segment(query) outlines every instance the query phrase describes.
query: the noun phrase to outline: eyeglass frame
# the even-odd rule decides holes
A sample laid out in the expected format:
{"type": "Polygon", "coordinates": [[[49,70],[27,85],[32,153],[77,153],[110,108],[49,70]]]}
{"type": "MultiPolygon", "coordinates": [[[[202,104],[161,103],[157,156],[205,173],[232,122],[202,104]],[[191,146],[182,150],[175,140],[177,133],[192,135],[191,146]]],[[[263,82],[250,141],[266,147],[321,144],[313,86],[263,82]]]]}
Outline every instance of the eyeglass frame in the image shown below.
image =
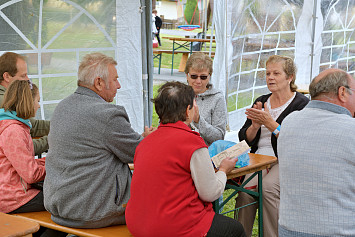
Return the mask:
{"type": "Polygon", "coordinates": [[[189,77],[194,80],[198,79],[199,78],[202,80],[207,80],[209,76],[210,78],[211,74],[205,75],[194,75],[196,74],[190,75],[192,74],[188,73],[189,77]]]}
{"type": "Polygon", "coordinates": [[[31,90],[33,89],[33,84],[31,80],[29,80],[27,81],[29,85],[31,90]]]}
{"type": "MultiPolygon", "coordinates": [[[[348,86],[344,86],[345,88],[351,91],[355,91],[355,89],[351,88],[347,85],[348,86]]],[[[351,94],[352,94],[352,93],[351,92],[351,94]]]]}

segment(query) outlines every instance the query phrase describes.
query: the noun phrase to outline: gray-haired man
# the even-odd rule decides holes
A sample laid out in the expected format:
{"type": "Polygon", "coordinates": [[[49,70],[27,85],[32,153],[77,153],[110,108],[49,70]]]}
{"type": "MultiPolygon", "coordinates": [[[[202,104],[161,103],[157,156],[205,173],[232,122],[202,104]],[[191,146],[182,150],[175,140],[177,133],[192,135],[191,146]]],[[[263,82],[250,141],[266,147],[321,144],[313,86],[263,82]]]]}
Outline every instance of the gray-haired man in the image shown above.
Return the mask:
{"type": "Polygon", "coordinates": [[[154,130],[146,128],[144,133],[140,135],[132,129],[129,119],[124,107],[108,103],[113,101],[117,91],[121,87],[119,82],[114,59],[100,53],[93,53],[85,56],[79,67],[78,76],[78,88],[74,93],[59,103],[55,110],[51,120],[51,130],[49,136],[50,149],[46,159],[46,177],[44,187],[44,195],[45,207],[52,215],[52,220],[61,225],[79,228],[96,228],[125,223],[125,208],[122,204],[126,204],[130,196],[131,172],[127,163],[132,163],[136,147],[143,138],[154,130]]]}
{"type": "Polygon", "coordinates": [[[326,236],[355,236],[355,147],[355,118],[355,80],[347,73],[338,69],[329,69],[320,73],[311,83],[309,88],[312,101],[301,111],[292,112],[283,122],[278,140],[278,146],[280,177],[280,196],[279,236],[285,237],[294,236],[303,237],[326,236]]]}

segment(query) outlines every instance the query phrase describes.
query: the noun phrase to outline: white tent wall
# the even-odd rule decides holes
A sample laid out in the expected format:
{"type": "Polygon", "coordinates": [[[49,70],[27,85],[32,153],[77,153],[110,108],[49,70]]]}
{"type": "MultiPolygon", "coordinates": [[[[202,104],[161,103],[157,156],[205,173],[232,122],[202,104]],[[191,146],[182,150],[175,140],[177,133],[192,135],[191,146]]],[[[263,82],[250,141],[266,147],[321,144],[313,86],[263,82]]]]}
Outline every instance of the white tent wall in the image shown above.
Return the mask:
{"type": "Polygon", "coordinates": [[[92,52],[101,52],[114,58],[118,63],[117,68],[120,82],[122,87],[118,92],[114,103],[123,105],[126,109],[133,127],[136,131],[141,132],[144,126],[143,109],[142,61],[141,24],[142,7],[139,0],[126,1],[122,0],[38,0],[34,1],[28,0],[16,0],[8,1],[0,0],[0,54],[10,51],[26,55],[28,63],[29,77],[39,86],[41,99],[40,103],[41,107],[37,117],[43,119],[50,119],[56,105],[63,99],[74,92],[77,86],[77,71],[80,61],[85,54],[92,52]]]}
{"type": "Polygon", "coordinates": [[[116,12],[117,20],[116,24],[117,28],[117,56],[119,81],[120,81],[122,88],[118,91],[116,99],[118,104],[122,105],[125,107],[130,119],[133,128],[137,131],[142,132],[144,127],[143,106],[143,95],[142,72],[142,59],[141,28],[141,5],[139,0],[130,1],[122,0],[116,0],[116,12]]]}
{"type": "Polygon", "coordinates": [[[295,59],[298,70],[296,78],[296,84],[309,84],[312,78],[324,69],[332,67],[343,69],[354,75],[355,57],[354,31],[355,23],[354,17],[355,7],[355,1],[347,0],[342,1],[322,0],[305,1],[301,0],[251,0],[245,1],[221,0],[214,3],[214,21],[216,33],[216,54],[214,60],[214,73],[212,81],[215,86],[226,94],[230,128],[235,131],[239,130],[246,120],[245,109],[250,107],[255,99],[260,95],[269,93],[265,79],[265,63],[268,57],[275,54],[290,56],[295,59]]]}

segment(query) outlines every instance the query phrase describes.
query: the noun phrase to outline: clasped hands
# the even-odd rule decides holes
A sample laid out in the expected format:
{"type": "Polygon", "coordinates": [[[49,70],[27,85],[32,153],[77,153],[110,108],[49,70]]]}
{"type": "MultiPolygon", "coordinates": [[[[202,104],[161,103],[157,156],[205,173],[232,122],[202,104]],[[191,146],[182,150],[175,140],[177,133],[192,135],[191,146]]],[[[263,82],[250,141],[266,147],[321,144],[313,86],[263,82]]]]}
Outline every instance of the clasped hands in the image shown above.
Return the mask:
{"type": "Polygon", "coordinates": [[[259,101],[254,104],[252,108],[248,108],[245,113],[248,119],[252,120],[252,125],[255,129],[259,129],[263,124],[266,127],[271,131],[273,131],[278,125],[278,124],[271,116],[268,109],[267,102],[264,103],[264,111],[262,107],[262,102],[259,101]]]}

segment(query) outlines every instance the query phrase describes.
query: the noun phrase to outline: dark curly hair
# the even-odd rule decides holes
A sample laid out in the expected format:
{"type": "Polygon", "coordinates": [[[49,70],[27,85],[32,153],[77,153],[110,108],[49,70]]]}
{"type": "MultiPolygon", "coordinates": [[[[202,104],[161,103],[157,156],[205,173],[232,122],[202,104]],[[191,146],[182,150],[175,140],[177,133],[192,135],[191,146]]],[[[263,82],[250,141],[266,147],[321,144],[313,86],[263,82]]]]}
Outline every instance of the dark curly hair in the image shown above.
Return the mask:
{"type": "Polygon", "coordinates": [[[195,95],[194,91],[192,87],[187,85],[180,82],[167,82],[158,89],[158,94],[152,101],[155,105],[155,109],[157,113],[162,124],[173,123],[180,121],[186,121],[186,109],[189,105],[189,109],[192,109],[194,101],[195,95]]]}

